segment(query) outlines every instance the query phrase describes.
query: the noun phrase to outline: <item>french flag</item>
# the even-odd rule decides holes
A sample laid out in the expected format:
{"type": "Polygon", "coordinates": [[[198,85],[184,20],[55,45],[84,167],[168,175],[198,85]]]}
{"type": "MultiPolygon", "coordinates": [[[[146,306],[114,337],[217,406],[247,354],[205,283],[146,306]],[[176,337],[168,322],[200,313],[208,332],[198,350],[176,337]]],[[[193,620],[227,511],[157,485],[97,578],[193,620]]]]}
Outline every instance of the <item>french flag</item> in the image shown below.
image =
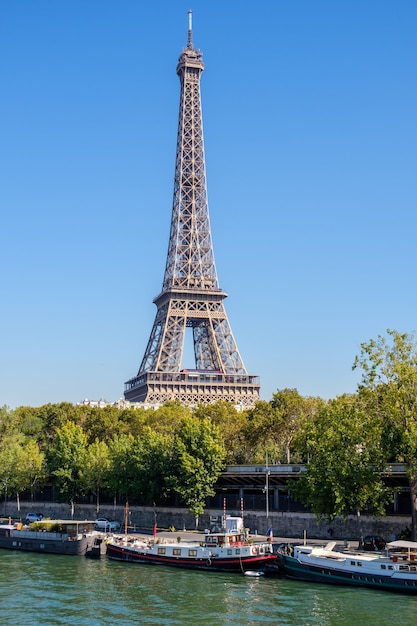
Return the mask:
{"type": "Polygon", "coordinates": [[[273,531],[272,526],[270,526],[267,531],[267,534],[270,539],[271,544],[273,540],[273,531]]]}

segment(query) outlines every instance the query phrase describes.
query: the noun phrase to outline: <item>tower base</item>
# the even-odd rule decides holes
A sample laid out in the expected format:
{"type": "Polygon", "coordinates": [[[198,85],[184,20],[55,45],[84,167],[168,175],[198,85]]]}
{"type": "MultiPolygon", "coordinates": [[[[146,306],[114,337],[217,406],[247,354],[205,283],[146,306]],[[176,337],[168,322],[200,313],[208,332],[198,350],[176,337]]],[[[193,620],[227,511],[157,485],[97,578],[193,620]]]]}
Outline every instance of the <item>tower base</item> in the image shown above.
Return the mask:
{"type": "Polygon", "coordinates": [[[229,402],[244,408],[253,408],[256,402],[260,400],[260,388],[259,377],[255,375],[227,375],[211,370],[204,371],[192,370],[184,370],[177,373],[155,372],[146,372],[135,377],[126,382],[124,395],[125,399],[131,402],[139,402],[151,405],[161,405],[169,401],[176,401],[187,406],[194,407],[200,404],[211,404],[221,401],[229,402]]]}

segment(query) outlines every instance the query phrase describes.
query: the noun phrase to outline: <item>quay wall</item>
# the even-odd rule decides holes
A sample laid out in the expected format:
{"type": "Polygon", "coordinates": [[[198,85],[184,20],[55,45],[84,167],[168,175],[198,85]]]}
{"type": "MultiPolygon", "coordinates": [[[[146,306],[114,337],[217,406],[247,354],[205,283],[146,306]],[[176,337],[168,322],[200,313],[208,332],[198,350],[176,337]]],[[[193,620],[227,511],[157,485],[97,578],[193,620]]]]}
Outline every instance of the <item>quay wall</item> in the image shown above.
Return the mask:
{"type": "MultiPolygon", "coordinates": [[[[274,537],[302,539],[305,534],[308,538],[325,539],[335,539],[347,541],[357,541],[360,536],[357,516],[350,516],[345,520],[338,517],[330,523],[323,521],[317,523],[314,514],[295,512],[270,512],[267,523],[265,511],[244,511],[244,524],[252,535],[266,535],[268,527],[272,526],[274,537]]],[[[174,528],[176,532],[196,530],[195,517],[186,508],[174,508],[133,506],[128,509],[128,527],[133,530],[152,531],[155,521],[159,530],[174,528]]],[[[28,512],[38,512],[51,519],[71,519],[71,510],[69,505],[49,502],[20,502],[20,511],[16,502],[9,500],[0,507],[0,517],[9,517],[23,520],[28,512]]],[[[378,534],[383,536],[387,541],[396,539],[403,530],[411,527],[411,516],[387,516],[380,519],[364,515],[360,517],[362,536],[378,534]]],[[[74,519],[81,520],[93,520],[97,517],[105,517],[118,520],[124,529],[126,514],[125,506],[102,505],[97,513],[96,505],[75,504],[74,519]]],[[[208,509],[199,517],[198,530],[203,531],[207,528],[213,530],[213,517],[224,515],[221,509],[208,509]]],[[[227,510],[228,515],[240,515],[240,510],[227,510]]]]}

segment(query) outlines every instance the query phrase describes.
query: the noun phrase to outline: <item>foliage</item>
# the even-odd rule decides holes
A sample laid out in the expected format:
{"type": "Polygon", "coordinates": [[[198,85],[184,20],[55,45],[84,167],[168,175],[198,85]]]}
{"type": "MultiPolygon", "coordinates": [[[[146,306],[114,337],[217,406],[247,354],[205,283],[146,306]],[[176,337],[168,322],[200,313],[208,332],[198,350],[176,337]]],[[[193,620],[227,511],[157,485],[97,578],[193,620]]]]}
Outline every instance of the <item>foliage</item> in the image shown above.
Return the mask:
{"type": "Polygon", "coordinates": [[[44,455],[40,450],[37,441],[31,437],[38,429],[38,424],[34,425],[31,419],[33,413],[29,410],[25,411],[11,410],[4,406],[0,410],[0,484],[6,500],[8,495],[16,495],[19,508],[19,494],[30,488],[32,496],[36,486],[40,484],[44,476],[44,455]]]}
{"type": "Polygon", "coordinates": [[[361,344],[361,354],[357,356],[353,367],[362,369],[362,378],[358,390],[373,420],[383,421],[385,430],[384,445],[388,455],[397,460],[406,464],[409,478],[412,509],[412,531],[413,539],[417,539],[417,351],[414,336],[406,333],[402,334],[394,330],[387,330],[387,337],[379,335],[377,339],[361,344]]]}
{"type": "Polygon", "coordinates": [[[43,425],[43,437],[46,442],[49,442],[53,440],[58,429],[64,427],[69,421],[75,424],[77,423],[76,414],[77,410],[78,409],[69,403],[64,402],[57,404],[49,404],[41,406],[37,411],[37,414],[43,425]]]}
{"type": "Polygon", "coordinates": [[[146,411],[146,418],[145,422],[148,427],[157,432],[164,435],[171,436],[176,429],[181,420],[190,416],[192,411],[187,407],[177,402],[167,402],[162,406],[155,410],[150,410],[146,411]]]}
{"type": "Polygon", "coordinates": [[[70,421],[56,430],[55,436],[53,442],[47,452],[47,462],[50,474],[54,476],[59,495],[60,500],[71,504],[72,513],[76,499],[84,493],[85,487],[83,479],[83,472],[85,464],[87,443],[87,439],[85,434],[81,427],[70,421]]]}
{"type": "Polygon", "coordinates": [[[370,506],[374,514],[384,515],[384,508],[389,501],[390,495],[379,473],[384,469],[386,459],[381,444],[384,425],[382,421],[370,418],[361,404],[357,396],[342,396],[321,406],[313,419],[304,419],[297,437],[297,446],[309,460],[306,471],[292,488],[292,494],[311,508],[318,518],[324,517],[330,520],[337,516],[345,517],[355,509],[359,514],[370,506]]]}
{"type": "Polygon", "coordinates": [[[14,418],[19,432],[28,437],[34,438],[38,441],[43,437],[43,421],[39,414],[39,409],[25,406],[23,407],[19,407],[13,411],[14,418]]]}
{"type": "MultiPolygon", "coordinates": [[[[319,408],[325,403],[321,398],[305,397],[301,396],[296,389],[287,389],[279,390],[272,396],[271,406],[275,412],[277,423],[277,440],[281,450],[285,454],[284,461],[289,464],[291,462],[293,442],[300,428],[301,421],[311,419],[319,408]]],[[[296,457],[294,462],[299,462],[300,458],[296,457]]]]}
{"type": "Polygon", "coordinates": [[[135,485],[135,496],[146,504],[151,505],[156,503],[167,493],[166,477],[169,473],[170,467],[171,438],[146,427],[141,437],[138,437],[135,443],[134,450],[135,472],[136,476],[135,485]]]}
{"type": "Polygon", "coordinates": [[[41,451],[38,442],[27,437],[21,447],[20,456],[20,464],[18,469],[19,489],[18,487],[19,494],[29,488],[32,500],[37,488],[45,482],[47,477],[45,463],[45,454],[41,451]]]}
{"type": "Polygon", "coordinates": [[[63,533],[63,527],[61,523],[57,522],[49,522],[46,520],[42,521],[30,523],[30,530],[35,531],[42,531],[58,533],[63,533]]]}
{"type": "Polygon", "coordinates": [[[77,406],[77,416],[87,436],[88,442],[91,443],[98,440],[107,444],[112,437],[118,434],[121,430],[120,417],[120,412],[117,407],[107,406],[102,408],[85,406],[77,406]]]}
{"type": "Polygon", "coordinates": [[[20,426],[18,416],[16,412],[11,410],[5,405],[0,408],[0,443],[3,438],[7,436],[20,433],[20,426]]]}
{"type": "Polygon", "coordinates": [[[20,482],[19,470],[21,463],[21,452],[23,440],[23,436],[18,434],[7,434],[2,437],[0,449],[0,484],[6,500],[8,495],[16,494],[19,492],[20,482]]]}
{"type": "Polygon", "coordinates": [[[136,479],[135,464],[134,458],[135,454],[134,448],[135,444],[135,440],[133,436],[129,434],[122,434],[114,437],[109,443],[109,451],[110,465],[107,478],[109,487],[114,495],[118,494],[124,497],[128,502],[135,492],[135,483],[136,479]]]}
{"type": "Polygon", "coordinates": [[[174,435],[172,452],[171,473],[167,480],[168,484],[180,495],[189,509],[196,517],[196,525],[198,525],[198,516],[204,512],[206,498],[215,494],[213,487],[222,469],[225,456],[225,448],[218,427],[208,419],[200,420],[194,417],[186,417],[180,423],[174,435]]]}
{"type": "Polygon", "coordinates": [[[194,411],[194,416],[201,420],[208,419],[219,428],[226,452],[225,464],[240,464],[245,463],[249,455],[246,443],[245,434],[247,427],[247,411],[238,411],[235,406],[229,402],[220,401],[216,403],[208,405],[199,405],[194,411]]]}
{"type": "Polygon", "coordinates": [[[84,465],[81,472],[81,476],[85,487],[85,492],[92,491],[96,497],[96,507],[98,513],[100,505],[100,492],[107,484],[107,479],[110,466],[110,458],[108,446],[105,441],[100,441],[97,437],[94,442],[87,446],[85,453],[85,458],[84,465]]]}
{"type": "Polygon", "coordinates": [[[276,391],[270,402],[260,401],[248,413],[245,437],[244,437],[252,457],[245,462],[264,463],[267,455],[272,464],[282,462],[288,463],[292,461],[299,462],[300,458],[293,446],[293,442],[300,425],[302,419],[311,417],[323,401],[318,398],[302,397],[296,389],[286,389],[276,391]]]}

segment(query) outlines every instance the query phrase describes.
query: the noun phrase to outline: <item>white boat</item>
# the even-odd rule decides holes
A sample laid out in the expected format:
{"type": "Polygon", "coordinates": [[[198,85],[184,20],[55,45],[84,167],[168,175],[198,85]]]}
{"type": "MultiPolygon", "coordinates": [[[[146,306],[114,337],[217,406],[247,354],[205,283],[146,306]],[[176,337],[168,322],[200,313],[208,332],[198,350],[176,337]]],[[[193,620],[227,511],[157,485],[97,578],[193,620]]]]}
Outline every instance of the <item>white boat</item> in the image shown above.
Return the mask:
{"type": "Polygon", "coordinates": [[[164,565],[192,569],[247,573],[263,572],[267,570],[276,571],[277,560],[271,544],[267,542],[253,543],[246,539],[245,533],[240,531],[227,531],[223,532],[206,534],[201,542],[196,541],[190,542],[161,539],[154,539],[146,541],[123,537],[114,537],[107,545],[107,556],[111,559],[135,563],[164,565]]]}
{"type": "Polygon", "coordinates": [[[287,578],[311,582],[321,582],[333,584],[357,586],[413,594],[417,595],[417,542],[405,541],[394,541],[387,544],[387,550],[380,553],[369,553],[361,551],[335,551],[336,542],[331,542],[323,547],[311,545],[293,545],[281,546],[277,553],[279,566],[287,578]]]}

